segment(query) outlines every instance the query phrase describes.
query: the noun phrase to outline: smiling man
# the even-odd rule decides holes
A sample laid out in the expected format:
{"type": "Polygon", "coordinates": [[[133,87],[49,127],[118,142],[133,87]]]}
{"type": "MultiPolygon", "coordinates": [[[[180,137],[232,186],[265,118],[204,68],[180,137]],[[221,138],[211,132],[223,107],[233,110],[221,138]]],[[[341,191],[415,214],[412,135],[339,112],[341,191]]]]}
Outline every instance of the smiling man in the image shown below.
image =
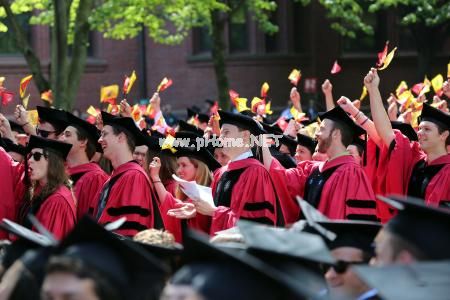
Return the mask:
{"type": "Polygon", "coordinates": [[[104,156],[110,160],[114,169],[110,178],[104,185],[99,196],[97,206],[93,208],[97,221],[101,224],[109,223],[118,219],[123,216],[128,219],[121,228],[117,232],[126,236],[133,236],[138,232],[150,228],[159,228],[163,227],[156,196],[153,190],[148,177],[144,170],[137,162],[133,160],[133,152],[136,145],[140,145],[145,142],[141,133],[131,118],[123,117],[116,117],[102,111],[102,119],[104,125],[99,142],[103,150],[104,156]]]}

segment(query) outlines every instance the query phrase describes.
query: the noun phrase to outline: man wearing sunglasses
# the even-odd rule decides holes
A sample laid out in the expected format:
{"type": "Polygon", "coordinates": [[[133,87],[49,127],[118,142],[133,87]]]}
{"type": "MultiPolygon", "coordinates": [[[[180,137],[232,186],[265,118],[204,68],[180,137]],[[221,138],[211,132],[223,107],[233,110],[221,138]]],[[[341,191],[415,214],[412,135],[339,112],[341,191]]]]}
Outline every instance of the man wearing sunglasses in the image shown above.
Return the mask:
{"type": "Polygon", "coordinates": [[[36,107],[38,112],[39,122],[38,126],[35,128],[31,123],[27,112],[23,106],[19,105],[16,108],[14,115],[18,124],[21,125],[25,132],[30,135],[36,135],[45,138],[54,140],[58,140],[60,136],[64,131],[68,124],[67,116],[65,111],[46,107],[38,106],[36,107]]]}
{"type": "MultiPolygon", "coordinates": [[[[376,291],[367,286],[353,271],[351,265],[368,264],[374,254],[373,240],[381,228],[381,224],[375,222],[363,221],[337,220],[336,221],[318,222],[318,224],[336,235],[336,238],[332,241],[322,235],[330,250],[332,255],[337,261],[335,265],[326,266],[325,278],[327,282],[329,295],[331,299],[356,299],[361,300],[376,299],[376,291]]],[[[316,231],[312,228],[311,231],[316,231]]]]}

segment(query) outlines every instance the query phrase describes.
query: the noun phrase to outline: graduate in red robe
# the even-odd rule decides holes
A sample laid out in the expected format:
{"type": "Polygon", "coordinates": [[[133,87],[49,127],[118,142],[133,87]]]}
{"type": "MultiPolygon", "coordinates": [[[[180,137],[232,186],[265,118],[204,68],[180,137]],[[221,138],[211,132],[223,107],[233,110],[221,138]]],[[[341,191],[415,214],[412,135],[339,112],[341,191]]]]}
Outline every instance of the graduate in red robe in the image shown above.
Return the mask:
{"type": "Polygon", "coordinates": [[[103,150],[104,156],[110,160],[113,166],[114,170],[110,178],[103,186],[98,199],[97,206],[92,208],[97,221],[101,224],[110,223],[122,217],[127,217],[126,221],[116,232],[122,235],[129,236],[133,236],[138,232],[150,228],[164,228],[160,214],[156,196],[154,192],[149,179],[144,169],[131,159],[135,145],[144,144],[143,136],[131,118],[123,117],[116,117],[102,111],[102,118],[104,126],[99,141],[103,150]]]}
{"type": "Polygon", "coordinates": [[[420,119],[418,135],[418,142],[411,141],[399,131],[393,129],[383,105],[378,86],[380,80],[376,70],[372,69],[365,78],[365,84],[369,91],[371,104],[371,111],[377,131],[383,142],[380,154],[379,169],[377,175],[379,179],[379,189],[388,194],[398,194],[411,196],[424,199],[427,205],[450,207],[450,202],[450,155],[445,147],[449,144],[450,126],[450,119],[449,115],[424,103],[420,119]]]}
{"type": "MultiPolygon", "coordinates": [[[[246,219],[262,223],[284,227],[285,221],[283,214],[283,207],[278,198],[270,175],[261,162],[256,159],[250,147],[251,136],[257,136],[265,132],[259,123],[247,116],[219,111],[221,128],[221,139],[223,143],[223,151],[231,158],[230,162],[215,173],[212,185],[212,189],[215,205],[213,206],[205,201],[198,201],[194,202],[197,212],[212,217],[211,234],[235,226],[238,219],[246,219]]],[[[260,150],[256,147],[257,155],[260,150]]]]}
{"type": "MultiPolygon", "coordinates": [[[[182,243],[184,234],[187,228],[194,229],[209,234],[211,223],[211,217],[197,213],[196,214],[194,201],[185,195],[179,186],[177,187],[173,194],[166,190],[163,183],[160,178],[161,160],[156,156],[150,166],[150,174],[152,182],[160,200],[160,210],[164,221],[165,229],[173,234],[177,242],[182,243]]],[[[204,186],[210,186],[212,180],[212,176],[211,172],[221,167],[219,163],[205,147],[198,148],[194,147],[188,147],[176,146],[172,148],[174,152],[173,154],[177,159],[177,168],[176,172],[177,176],[186,181],[194,181],[198,184],[204,186]]],[[[174,138],[181,138],[181,136],[197,142],[202,138],[195,134],[179,133],[178,131],[174,138]]]]}
{"type": "Polygon", "coordinates": [[[74,193],[77,200],[77,216],[79,220],[86,213],[93,216],[93,210],[89,211],[89,208],[95,207],[102,187],[108,178],[108,175],[102,170],[98,164],[90,161],[96,152],[102,150],[97,142],[100,136],[97,128],[93,125],[67,112],[68,127],[64,131],[62,135],[61,140],[72,145],[71,149],[66,160],[70,177],[72,181],[74,193]]]}
{"type": "Polygon", "coordinates": [[[377,220],[375,196],[370,182],[361,166],[353,158],[346,149],[350,143],[364,133],[363,129],[356,125],[340,107],[336,107],[325,113],[320,113],[321,123],[320,128],[316,135],[318,142],[318,152],[327,154],[330,159],[324,162],[303,161],[298,164],[296,168],[286,170],[265,151],[264,156],[265,165],[269,169],[277,187],[281,186],[289,191],[291,198],[299,195],[329,218],[334,219],[344,219],[377,220]]]}
{"type": "Polygon", "coordinates": [[[72,145],[65,143],[42,138],[35,136],[31,136],[27,147],[29,151],[28,157],[29,177],[33,184],[32,194],[28,196],[22,204],[20,215],[20,222],[24,225],[35,230],[26,216],[31,213],[36,216],[39,222],[53,234],[58,239],[63,238],[72,228],[76,222],[76,207],[72,192],[69,186],[69,179],[64,166],[64,161],[72,145]]]}

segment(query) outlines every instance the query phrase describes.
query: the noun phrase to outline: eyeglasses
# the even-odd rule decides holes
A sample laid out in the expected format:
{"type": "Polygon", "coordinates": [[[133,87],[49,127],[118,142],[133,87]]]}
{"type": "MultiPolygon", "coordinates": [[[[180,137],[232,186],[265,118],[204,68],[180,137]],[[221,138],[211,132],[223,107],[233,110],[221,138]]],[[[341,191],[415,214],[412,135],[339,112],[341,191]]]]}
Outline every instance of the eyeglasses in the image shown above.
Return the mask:
{"type": "Polygon", "coordinates": [[[332,267],[337,274],[342,274],[346,272],[350,266],[354,265],[367,264],[367,262],[363,261],[343,261],[339,260],[335,263],[337,264],[330,265],[326,265],[328,266],[327,270],[332,267]]]}
{"type": "Polygon", "coordinates": [[[37,128],[36,129],[36,133],[37,135],[42,137],[45,138],[49,138],[47,137],[51,134],[56,134],[57,131],[48,131],[37,128]]]}
{"type": "Polygon", "coordinates": [[[34,153],[29,153],[27,157],[27,160],[29,160],[32,156],[35,162],[40,161],[41,157],[47,158],[47,154],[39,152],[32,152],[34,153]]]}

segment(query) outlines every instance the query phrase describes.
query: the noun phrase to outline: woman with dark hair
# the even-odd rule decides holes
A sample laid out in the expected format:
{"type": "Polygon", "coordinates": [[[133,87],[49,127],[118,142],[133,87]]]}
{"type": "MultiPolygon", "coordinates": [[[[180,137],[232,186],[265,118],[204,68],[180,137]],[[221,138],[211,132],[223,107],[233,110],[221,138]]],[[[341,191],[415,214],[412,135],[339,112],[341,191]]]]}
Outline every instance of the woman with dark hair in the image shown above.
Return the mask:
{"type": "MultiPolygon", "coordinates": [[[[176,242],[182,242],[183,227],[193,228],[209,234],[211,218],[205,215],[197,214],[192,200],[183,192],[179,185],[175,189],[174,193],[168,192],[160,177],[161,173],[161,161],[158,157],[154,157],[150,167],[150,177],[157,193],[160,203],[160,208],[166,230],[170,231],[174,235],[176,242]]],[[[212,172],[221,166],[214,158],[210,152],[204,148],[196,149],[185,147],[179,147],[174,154],[177,158],[177,163],[178,167],[175,173],[182,179],[188,181],[194,181],[200,185],[210,187],[212,180],[212,172]]]]}
{"type": "Polygon", "coordinates": [[[31,136],[27,147],[28,151],[27,159],[28,167],[27,172],[29,176],[29,186],[25,194],[25,198],[21,206],[19,216],[19,222],[32,229],[32,226],[26,216],[31,213],[36,216],[39,222],[53,234],[56,238],[60,239],[73,228],[76,222],[76,205],[69,181],[69,178],[65,168],[64,162],[72,145],[65,143],[42,138],[35,136],[31,136]]]}

